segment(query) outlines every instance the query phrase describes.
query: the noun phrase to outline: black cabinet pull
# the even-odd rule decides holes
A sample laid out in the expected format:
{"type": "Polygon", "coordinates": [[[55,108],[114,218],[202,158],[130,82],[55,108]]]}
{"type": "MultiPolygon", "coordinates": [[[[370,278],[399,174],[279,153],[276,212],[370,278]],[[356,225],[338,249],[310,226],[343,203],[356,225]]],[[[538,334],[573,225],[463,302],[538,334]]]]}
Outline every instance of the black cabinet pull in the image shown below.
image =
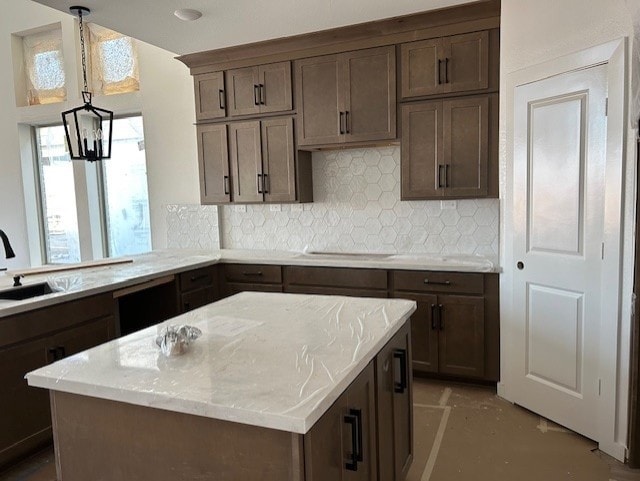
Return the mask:
{"type": "Polygon", "coordinates": [[[190,278],[190,282],[195,282],[206,279],[210,276],[207,274],[203,274],[201,275],[195,276],[191,276],[190,278]]]}
{"type": "Polygon", "coordinates": [[[433,330],[437,330],[437,321],[436,323],[437,317],[436,308],[436,304],[431,304],[431,329],[433,330]]]}
{"type": "Polygon", "coordinates": [[[449,83],[449,57],[445,58],[445,83],[449,83]]]}
{"type": "Polygon", "coordinates": [[[186,312],[190,310],[190,303],[188,302],[184,302],[183,312],[184,311],[186,312]]]}
{"type": "Polygon", "coordinates": [[[246,276],[257,276],[259,277],[263,275],[262,271],[250,272],[245,271],[241,273],[243,274],[241,275],[246,276]]]}
{"type": "Polygon", "coordinates": [[[263,194],[263,189],[261,184],[262,178],[262,174],[257,174],[257,189],[259,194],[263,194]]]}
{"type": "Polygon", "coordinates": [[[220,89],[219,90],[219,106],[222,111],[225,107],[224,106],[224,90],[220,89]]]}
{"type": "Polygon", "coordinates": [[[408,386],[407,377],[407,351],[403,349],[397,349],[393,351],[393,356],[394,360],[399,360],[400,364],[400,382],[394,381],[394,392],[401,394],[405,392],[408,386]]]}
{"type": "Polygon", "coordinates": [[[350,425],[351,429],[351,443],[352,443],[350,456],[351,460],[345,464],[345,469],[352,471],[357,471],[358,467],[358,462],[362,462],[364,458],[363,453],[362,430],[362,411],[359,409],[350,409],[349,414],[344,416],[344,422],[350,425]]]}
{"type": "Polygon", "coordinates": [[[270,189],[270,183],[268,174],[263,174],[263,192],[264,194],[268,194],[270,189]]]}
{"type": "Polygon", "coordinates": [[[450,175],[449,174],[450,165],[449,164],[445,164],[445,187],[449,188],[448,187],[450,186],[449,179],[450,175]]]}
{"type": "Polygon", "coordinates": [[[260,98],[260,103],[261,105],[265,105],[265,88],[264,84],[259,84],[260,98]]]}
{"type": "Polygon", "coordinates": [[[50,347],[48,350],[49,354],[53,357],[53,362],[63,359],[66,355],[66,351],[64,347],[65,346],[56,346],[54,347],[50,347]]]}
{"type": "Polygon", "coordinates": [[[427,278],[425,278],[423,282],[424,282],[425,285],[439,285],[450,286],[451,284],[451,282],[447,280],[443,281],[431,281],[427,278]]]}
{"type": "Polygon", "coordinates": [[[339,131],[341,135],[345,133],[344,131],[343,124],[343,118],[344,114],[343,112],[339,112],[339,131]]]}
{"type": "Polygon", "coordinates": [[[438,165],[437,182],[437,188],[441,188],[445,187],[442,185],[442,171],[444,166],[440,164],[438,165]]]}
{"type": "Polygon", "coordinates": [[[347,111],[345,113],[345,132],[346,134],[350,134],[350,123],[349,121],[350,117],[350,113],[351,112],[347,111]]]}
{"type": "Polygon", "coordinates": [[[442,78],[441,71],[442,61],[440,58],[438,61],[438,85],[440,85],[442,84],[442,80],[440,79],[442,78]]]}
{"type": "Polygon", "coordinates": [[[54,347],[50,347],[49,349],[48,347],[48,352],[51,357],[53,362],[57,361],[58,359],[58,348],[54,347]]]}
{"type": "Polygon", "coordinates": [[[258,106],[260,104],[259,95],[259,87],[258,85],[254,85],[254,105],[258,106]]]}
{"type": "Polygon", "coordinates": [[[440,304],[439,303],[438,308],[438,313],[439,313],[438,317],[439,325],[439,329],[442,331],[444,328],[443,306],[444,305],[440,304]]]}
{"type": "Polygon", "coordinates": [[[223,183],[224,193],[225,195],[229,195],[229,176],[227,175],[226,174],[223,178],[223,183]]]}

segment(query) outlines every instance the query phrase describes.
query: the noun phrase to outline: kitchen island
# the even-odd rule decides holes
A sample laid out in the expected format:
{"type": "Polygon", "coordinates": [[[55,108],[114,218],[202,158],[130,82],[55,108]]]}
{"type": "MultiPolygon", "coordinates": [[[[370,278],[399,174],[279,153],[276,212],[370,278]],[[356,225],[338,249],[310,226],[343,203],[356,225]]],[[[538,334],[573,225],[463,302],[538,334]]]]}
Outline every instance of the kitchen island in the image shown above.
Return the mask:
{"type": "Polygon", "coordinates": [[[187,313],[165,322],[70,357],[27,374],[29,385],[50,389],[58,480],[184,480],[201,479],[232,480],[283,480],[402,479],[411,462],[411,376],[409,318],[416,308],[415,301],[245,292],[187,313]],[[182,357],[164,358],[153,341],[167,324],[187,324],[200,328],[203,334],[182,357]]]}

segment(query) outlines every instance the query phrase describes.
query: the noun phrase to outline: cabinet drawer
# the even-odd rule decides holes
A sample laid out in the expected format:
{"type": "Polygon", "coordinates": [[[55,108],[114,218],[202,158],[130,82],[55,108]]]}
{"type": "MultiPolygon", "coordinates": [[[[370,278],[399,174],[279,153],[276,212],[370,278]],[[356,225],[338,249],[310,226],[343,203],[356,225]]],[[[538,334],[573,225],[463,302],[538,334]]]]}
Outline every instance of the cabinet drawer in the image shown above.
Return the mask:
{"type": "Polygon", "coordinates": [[[281,266],[271,265],[255,265],[233,264],[228,264],[224,266],[225,270],[225,277],[228,282],[261,283],[270,284],[277,284],[282,283],[282,275],[281,266]]]}
{"type": "Polygon", "coordinates": [[[179,278],[181,292],[184,292],[203,287],[207,287],[214,284],[214,278],[213,269],[210,267],[205,267],[180,274],[179,278]]]}
{"type": "Polygon", "coordinates": [[[296,293],[320,295],[331,295],[355,297],[388,298],[386,290],[363,289],[353,288],[316,286],[289,285],[286,289],[286,293],[296,293]]]}
{"type": "Polygon", "coordinates": [[[187,312],[210,303],[214,301],[215,297],[215,293],[213,287],[204,287],[181,295],[181,312],[187,312]]]}
{"type": "Polygon", "coordinates": [[[286,285],[307,286],[338,287],[364,289],[376,289],[387,290],[387,274],[386,270],[368,269],[336,268],[286,266],[286,285]]]}
{"type": "Polygon", "coordinates": [[[451,292],[471,294],[483,294],[484,290],[483,274],[460,273],[450,272],[414,271],[393,271],[393,290],[398,291],[431,292],[451,292]]]}

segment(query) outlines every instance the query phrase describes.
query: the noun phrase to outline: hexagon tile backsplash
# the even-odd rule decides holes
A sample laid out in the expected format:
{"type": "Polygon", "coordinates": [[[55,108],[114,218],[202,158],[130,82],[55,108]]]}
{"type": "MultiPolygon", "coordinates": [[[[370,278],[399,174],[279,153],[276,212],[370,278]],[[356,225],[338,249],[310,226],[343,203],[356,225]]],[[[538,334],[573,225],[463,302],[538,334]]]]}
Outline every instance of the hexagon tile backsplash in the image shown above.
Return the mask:
{"type": "Polygon", "coordinates": [[[395,253],[463,254],[498,255],[499,217],[499,199],[486,199],[449,201],[453,206],[443,206],[440,201],[400,201],[400,147],[385,147],[313,153],[314,203],[301,205],[267,205],[223,206],[220,210],[220,231],[223,248],[270,249],[300,251],[304,249],[349,252],[361,251],[395,253]]]}
{"type": "Polygon", "coordinates": [[[174,248],[220,249],[219,221],[218,210],[217,206],[185,205],[173,205],[167,205],[167,247],[174,248]]]}

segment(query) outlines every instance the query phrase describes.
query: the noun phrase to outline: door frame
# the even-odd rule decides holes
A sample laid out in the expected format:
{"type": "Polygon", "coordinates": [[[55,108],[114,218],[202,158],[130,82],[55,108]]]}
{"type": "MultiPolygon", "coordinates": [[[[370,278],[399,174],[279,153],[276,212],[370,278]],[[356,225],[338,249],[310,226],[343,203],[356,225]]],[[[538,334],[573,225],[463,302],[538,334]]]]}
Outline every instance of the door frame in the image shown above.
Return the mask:
{"type": "MultiPolygon", "coordinates": [[[[623,181],[623,173],[632,168],[635,173],[635,166],[626,166],[627,68],[627,38],[622,38],[604,44],[516,71],[505,76],[505,88],[501,89],[501,117],[506,137],[500,168],[506,174],[502,179],[500,204],[502,215],[500,230],[501,242],[500,262],[502,269],[500,284],[501,340],[501,381],[498,385],[498,394],[508,400],[512,400],[509,381],[520,374],[512,371],[510,359],[519,354],[512,351],[514,331],[510,322],[516,315],[513,297],[513,270],[516,262],[513,251],[513,224],[514,95],[516,87],[565,73],[604,64],[607,66],[608,100],[604,222],[605,257],[602,264],[602,282],[603,290],[600,331],[599,377],[602,383],[596,416],[599,448],[622,462],[626,457],[629,380],[628,376],[631,293],[623,276],[622,263],[623,253],[633,261],[633,249],[627,249],[628,235],[623,246],[623,234],[629,226],[624,222],[623,214],[627,209],[622,200],[635,203],[635,192],[630,196],[623,195],[630,186],[623,181]],[[630,295],[621,296],[623,282],[630,295]]],[[[632,190],[635,176],[631,175],[632,190]]]]}

